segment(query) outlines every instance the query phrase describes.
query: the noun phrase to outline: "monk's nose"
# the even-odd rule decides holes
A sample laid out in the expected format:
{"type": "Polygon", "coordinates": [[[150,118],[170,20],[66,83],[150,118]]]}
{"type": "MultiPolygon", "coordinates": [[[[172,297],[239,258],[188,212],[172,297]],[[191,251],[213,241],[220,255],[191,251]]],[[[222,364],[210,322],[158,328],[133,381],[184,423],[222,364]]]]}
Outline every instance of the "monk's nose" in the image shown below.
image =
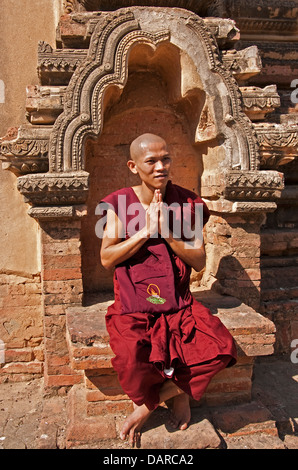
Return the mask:
{"type": "Polygon", "coordinates": [[[161,161],[157,161],[155,165],[155,170],[163,170],[164,168],[163,162],[161,161]]]}

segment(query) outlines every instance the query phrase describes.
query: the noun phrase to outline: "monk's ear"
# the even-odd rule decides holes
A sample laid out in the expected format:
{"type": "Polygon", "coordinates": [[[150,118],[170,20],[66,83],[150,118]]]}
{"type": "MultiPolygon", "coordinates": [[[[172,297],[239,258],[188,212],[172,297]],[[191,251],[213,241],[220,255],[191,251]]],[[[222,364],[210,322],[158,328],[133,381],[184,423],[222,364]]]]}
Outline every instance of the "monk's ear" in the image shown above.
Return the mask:
{"type": "Polygon", "coordinates": [[[127,163],[128,168],[130,169],[132,173],[137,174],[138,174],[137,168],[136,166],[136,162],[133,160],[129,160],[127,163]]]}

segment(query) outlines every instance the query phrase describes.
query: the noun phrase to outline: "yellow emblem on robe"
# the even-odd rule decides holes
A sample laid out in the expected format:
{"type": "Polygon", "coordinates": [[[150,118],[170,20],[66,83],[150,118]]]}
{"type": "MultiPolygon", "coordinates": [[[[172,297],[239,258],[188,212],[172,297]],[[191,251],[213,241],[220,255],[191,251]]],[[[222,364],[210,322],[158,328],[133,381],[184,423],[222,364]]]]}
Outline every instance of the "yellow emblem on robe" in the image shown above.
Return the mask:
{"type": "Polygon", "coordinates": [[[150,295],[146,300],[154,304],[164,304],[166,301],[166,299],[162,298],[160,295],[160,291],[159,287],[155,284],[149,284],[148,288],[147,289],[148,294],[150,295]]]}

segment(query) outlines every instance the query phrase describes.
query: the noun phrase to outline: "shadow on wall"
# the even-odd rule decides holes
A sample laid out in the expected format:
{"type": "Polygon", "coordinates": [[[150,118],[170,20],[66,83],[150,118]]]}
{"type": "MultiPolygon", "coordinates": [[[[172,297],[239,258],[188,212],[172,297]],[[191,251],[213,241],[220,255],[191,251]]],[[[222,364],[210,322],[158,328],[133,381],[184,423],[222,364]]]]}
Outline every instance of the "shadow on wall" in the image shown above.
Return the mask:
{"type": "Polygon", "coordinates": [[[252,279],[246,270],[238,259],[231,255],[227,255],[220,260],[216,274],[214,276],[212,281],[208,283],[210,287],[210,289],[220,294],[232,296],[240,300],[244,303],[258,311],[260,306],[260,292],[259,288],[260,284],[260,279],[252,279]]]}

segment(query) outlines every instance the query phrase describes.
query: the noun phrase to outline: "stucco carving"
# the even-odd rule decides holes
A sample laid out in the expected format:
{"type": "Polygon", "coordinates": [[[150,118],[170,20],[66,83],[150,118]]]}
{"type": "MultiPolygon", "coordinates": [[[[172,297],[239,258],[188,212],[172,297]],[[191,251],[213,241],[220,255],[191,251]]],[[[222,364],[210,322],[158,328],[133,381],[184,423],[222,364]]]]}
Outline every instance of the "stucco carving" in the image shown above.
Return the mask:
{"type": "Polygon", "coordinates": [[[85,203],[88,194],[89,178],[89,174],[83,171],[74,173],[70,172],[66,174],[56,173],[52,173],[27,175],[19,177],[17,184],[18,189],[25,198],[24,199],[37,206],[52,205],[75,205],[85,203]]]}
{"type": "Polygon", "coordinates": [[[260,148],[261,160],[261,166],[265,169],[276,168],[292,161],[297,158],[298,146],[298,125],[288,125],[273,123],[255,123],[255,127],[260,148]]]}
{"type": "Polygon", "coordinates": [[[68,205],[85,203],[88,191],[88,175],[85,171],[84,140],[87,136],[97,136],[102,132],[105,92],[111,86],[123,89],[127,79],[129,53],[135,45],[145,44],[155,51],[160,44],[173,46],[189,56],[195,67],[201,88],[206,96],[194,135],[197,143],[206,142],[219,137],[224,148],[225,159],[221,167],[213,170],[226,175],[223,185],[213,182],[212,192],[203,182],[202,189],[208,197],[220,196],[231,200],[273,200],[280,195],[280,182],[276,172],[269,172],[256,183],[260,169],[274,169],[294,159],[297,152],[297,127],[286,123],[281,124],[251,123],[264,119],[265,115],[280,105],[280,100],[274,85],[263,88],[243,86],[242,82],[260,71],[261,67],[258,51],[255,46],[240,50],[233,49],[234,43],[240,36],[233,20],[217,18],[201,18],[189,11],[169,8],[140,8],[122,9],[116,12],[96,12],[84,13],[78,8],[79,3],[70,1],[64,4],[71,14],[67,15],[65,34],[70,23],[75,31],[74,37],[86,44],[88,38],[89,49],[54,49],[42,40],[38,46],[38,69],[42,87],[32,86],[27,88],[27,118],[34,124],[50,124],[55,126],[22,126],[13,138],[2,139],[0,149],[3,166],[19,175],[29,174],[19,179],[18,188],[30,203],[41,207],[37,215],[42,213],[41,205],[68,205]],[[236,184],[235,174],[240,171],[247,176],[236,184]]]}
{"type": "MultiPolygon", "coordinates": [[[[258,201],[263,202],[261,207],[265,207],[267,202],[275,201],[281,196],[281,192],[284,188],[284,181],[283,174],[276,171],[265,170],[251,171],[231,170],[220,174],[212,173],[208,173],[203,176],[202,180],[201,195],[209,199],[218,199],[218,205],[225,201],[225,206],[229,207],[231,203],[226,201],[251,201],[251,208],[258,201]]],[[[211,207],[214,207],[214,200],[211,207]]],[[[269,204],[269,207],[273,206],[269,204]]]]}
{"type": "Polygon", "coordinates": [[[49,139],[51,128],[45,128],[21,126],[13,136],[9,139],[4,138],[0,140],[0,153],[3,169],[7,169],[18,175],[29,173],[45,172],[48,171],[48,155],[49,139]]]}
{"type": "Polygon", "coordinates": [[[127,60],[130,49],[136,44],[145,43],[154,48],[161,42],[169,42],[190,54],[201,78],[206,93],[214,97],[214,114],[218,133],[224,136],[226,143],[227,165],[244,169],[256,169],[258,165],[258,148],[251,122],[242,111],[239,88],[230,73],[221,61],[216,41],[210,30],[202,19],[186,11],[150,10],[150,18],[145,8],[136,8],[131,10],[122,9],[117,12],[100,17],[91,39],[87,58],[78,65],[72,77],[66,92],[64,110],[55,123],[50,142],[50,171],[64,171],[84,169],[83,142],[86,135],[98,135],[102,129],[103,97],[108,86],[113,85],[124,87],[127,76],[127,60]]]}
{"type": "Polygon", "coordinates": [[[65,50],[55,50],[50,45],[43,41],[40,41],[38,45],[38,64],[37,68],[39,77],[43,84],[49,84],[53,85],[57,84],[62,85],[67,85],[70,78],[78,66],[86,57],[86,51],[84,50],[69,49],[65,50]]]}
{"type": "Polygon", "coordinates": [[[280,98],[277,89],[276,85],[272,85],[262,88],[252,86],[252,87],[247,86],[243,87],[240,87],[244,107],[243,108],[245,112],[252,121],[257,121],[264,120],[267,114],[273,112],[276,108],[280,107],[280,98]]]}
{"type": "Polygon", "coordinates": [[[260,171],[254,172],[250,171],[248,172],[232,171],[226,174],[226,177],[224,194],[226,198],[234,200],[238,199],[243,200],[274,200],[280,196],[281,191],[284,187],[282,175],[274,171],[260,171]]]}

